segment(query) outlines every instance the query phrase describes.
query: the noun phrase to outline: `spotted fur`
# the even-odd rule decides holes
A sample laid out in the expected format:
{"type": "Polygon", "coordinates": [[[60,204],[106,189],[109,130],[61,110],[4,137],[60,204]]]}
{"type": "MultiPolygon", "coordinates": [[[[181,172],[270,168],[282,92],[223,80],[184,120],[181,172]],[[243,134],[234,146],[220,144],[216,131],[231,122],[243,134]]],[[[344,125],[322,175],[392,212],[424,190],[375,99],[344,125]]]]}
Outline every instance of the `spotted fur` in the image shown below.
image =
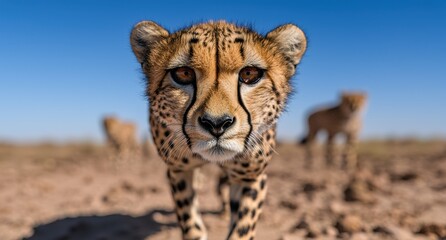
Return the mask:
{"type": "Polygon", "coordinates": [[[357,92],[343,92],[341,95],[341,102],[336,106],[318,110],[309,115],[308,120],[308,135],[301,142],[307,145],[306,165],[310,168],[312,159],[312,146],[316,136],[319,131],[327,131],[326,163],[329,167],[334,164],[334,141],[337,134],[343,134],[346,138],[346,142],[344,150],[344,167],[350,170],[354,170],[357,166],[357,158],[355,148],[360,131],[362,127],[362,122],[361,113],[367,98],[365,93],[357,92]]]}
{"type": "Polygon", "coordinates": [[[153,140],[161,157],[168,166],[168,175],[179,224],[182,230],[183,239],[207,239],[206,229],[198,212],[198,203],[193,186],[194,169],[209,162],[219,164],[225,172],[220,185],[230,184],[229,201],[222,201],[231,212],[231,223],[227,239],[254,239],[256,223],[259,217],[267,189],[265,169],[271,157],[275,143],[275,123],[283,109],[288,96],[291,90],[290,81],[306,49],[306,40],[303,32],[296,25],[288,24],[277,28],[263,36],[247,28],[234,25],[223,21],[202,23],[171,33],[154,22],[144,21],[137,24],[132,31],[130,39],[133,50],[147,79],[147,87],[146,91],[149,101],[150,123],[153,140]],[[230,124],[221,136],[212,135],[200,122],[206,115],[213,118],[230,117],[230,124]],[[246,84],[240,81],[240,71],[246,67],[254,67],[263,71],[262,77],[254,84],[246,84]],[[192,69],[197,79],[187,84],[179,84],[172,75],[174,70],[183,67],[192,69]]]}

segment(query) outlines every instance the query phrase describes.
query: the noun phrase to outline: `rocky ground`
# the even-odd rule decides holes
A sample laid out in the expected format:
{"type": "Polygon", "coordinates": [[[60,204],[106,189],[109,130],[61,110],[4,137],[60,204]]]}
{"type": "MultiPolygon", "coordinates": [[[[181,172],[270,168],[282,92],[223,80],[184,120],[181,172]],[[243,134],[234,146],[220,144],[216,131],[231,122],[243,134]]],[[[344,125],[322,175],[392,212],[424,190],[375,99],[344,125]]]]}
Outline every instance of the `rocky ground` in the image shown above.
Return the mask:
{"type": "MultiPolygon", "coordinates": [[[[326,239],[446,239],[446,143],[441,141],[382,141],[362,143],[359,149],[360,170],[352,175],[340,170],[323,168],[321,158],[316,159],[314,168],[310,171],[303,168],[303,150],[294,144],[280,144],[277,149],[278,153],[268,167],[269,181],[269,191],[262,216],[257,228],[257,240],[326,239]]],[[[50,144],[20,145],[0,144],[0,240],[20,239],[39,240],[93,240],[106,239],[143,240],[180,239],[180,233],[176,225],[163,163],[154,156],[142,159],[117,160],[101,147],[89,144],[74,144],[56,145],[50,144]]],[[[218,168],[207,166],[201,171],[207,180],[202,184],[199,194],[204,220],[209,231],[209,240],[225,238],[228,222],[217,213],[219,206],[214,190],[218,168]]]]}

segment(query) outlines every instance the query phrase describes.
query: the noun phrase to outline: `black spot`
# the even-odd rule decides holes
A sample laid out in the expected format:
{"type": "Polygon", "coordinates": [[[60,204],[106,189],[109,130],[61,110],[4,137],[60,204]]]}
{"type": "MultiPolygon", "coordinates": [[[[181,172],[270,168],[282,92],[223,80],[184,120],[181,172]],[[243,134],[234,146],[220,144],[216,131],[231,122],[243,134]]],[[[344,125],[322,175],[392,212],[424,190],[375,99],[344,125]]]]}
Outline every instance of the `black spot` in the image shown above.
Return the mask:
{"type": "Polygon", "coordinates": [[[263,190],[265,187],[266,182],[265,179],[262,179],[260,183],[260,188],[263,190]]]}
{"type": "Polygon", "coordinates": [[[187,158],[183,158],[182,161],[184,164],[188,164],[189,160],[187,158]]]}
{"type": "Polygon", "coordinates": [[[258,205],[259,210],[263,205],[264,202],[262,201],[260,201],[258,205]]]}
{"type": "Polygon", "coordinates": [[[196,38],[192,38],[192,40],[191,38],[189,42],[192,43],[196,43],[200,40],[196,38]]]}
{"type": "Polygon", "coordinates": [[[258,192],[256,189],[254,189],[248,187],[244,187],[242,190],[242,194],[248,196],[249,196],[254,200],[258,199],[257,198],[258,192]]]}
{"type": "Polygon", "coordinates": [[[162,145],[165,143],[164,139],[161,139],[160,142],[161,146],[162,145]]]}
{"type": "Polygon", "coordinates": [[[240,219],[244,217],[244,216],[248,214],[249,210],[246,206],[244,209],[243,207],[243,210],[238,212],[238,218],[240,219]]]}
{"type": "Polygon", "coordinates": [[[177,200],[176,203],[176,204],[178,208],[182,208],[183,206],[183,204],[181,200],[177,200]]]}
{"type": "Polygon", "coordinates": [[[234,42],[237,43],[243,43],[244,41],[244,39],[242,38],[235,38],[234,42]]]}
{"type": "Polygon", "coordinates": [[[242,167],[246,167],[244,168],[249,167],[250,164],[248,163],[242,163],[242,165],[241,163],[242,167]]]}
{"type": "Polygon", "coordinates": [[[186,182],[183,180],[181,180],[177,185],[178,191],[184,191],[186,188],[186,182]]]}
{"type": "Polygon", "coordinates": [[[167,131],[164,132],[165,137],[168,137],[170,133],[171,132],[167,130],[167,131]]]}
{"type": "Polygon", "coordinates": [[[190,220],[190,215],[188,213],[184,213],[182,217],[182,219],[185,223],[189,218],[190,220]]]}
{"type": "Polygon", "coordinates": [[[247,235],[250,229],[250,226],[249,225],[247,226],[242,227],[237,230],[239,237],[243,237],[243,236],[247,235]]]}
{"type": "Polygon", "coordinates": [[[251,217],[253,220],[256,214],[256,209],[253,209],[251,213],[251,217]]]}

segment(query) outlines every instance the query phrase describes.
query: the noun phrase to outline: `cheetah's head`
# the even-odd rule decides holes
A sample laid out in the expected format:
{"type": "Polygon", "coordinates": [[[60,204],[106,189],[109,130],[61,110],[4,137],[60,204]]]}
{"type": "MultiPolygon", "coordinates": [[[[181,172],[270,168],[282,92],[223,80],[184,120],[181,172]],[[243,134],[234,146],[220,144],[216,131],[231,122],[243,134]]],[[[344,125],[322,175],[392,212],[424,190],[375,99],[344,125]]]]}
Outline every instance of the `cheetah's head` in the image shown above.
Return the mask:
{"type": "MultiPolygon", "coordinates": [[[[291,90],[290,80],[306,49],[306,39],[304,34],[297,26],[290,24],[281,26],[263,36],[245,27],[241,27],[221,21],[204,23],[171,33],[154,22],[142,21],[135,26],[131,34],[131,43],[133,51],[141,65],[147,80],[147,94],[149,98],[152,129],[157,125],[165,127],[172,137],[168,138],[172,145],[181,146],[209,161],[224,161],[250,150],[250,144],[256,141],[262,133],[273,125],[284,108],[287,97],[291,90]]],[[[157,144],[159,149],[163,144],[157,144]]]]}

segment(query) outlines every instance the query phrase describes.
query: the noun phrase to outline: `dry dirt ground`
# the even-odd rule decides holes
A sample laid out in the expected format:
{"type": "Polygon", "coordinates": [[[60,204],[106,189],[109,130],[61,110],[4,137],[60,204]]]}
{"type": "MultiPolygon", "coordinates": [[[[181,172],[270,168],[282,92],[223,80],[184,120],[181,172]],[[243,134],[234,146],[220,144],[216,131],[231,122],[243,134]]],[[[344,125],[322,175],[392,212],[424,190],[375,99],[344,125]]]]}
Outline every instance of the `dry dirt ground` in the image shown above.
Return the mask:
{"type": "MultiPolygon", "coordinates": [[[[322,239],[446,239],[446,143],[441,141],[379,141],[362,143],[359,149],[360,170],[352,175],[340,170],[324,168],[320,159],[315,161],[315,166],[311,171],[303,168],[303,149],[293,144],[280,144],[277,148],[277,153],[268,168],[269,180],[269,190],[262,217],[257,226],[257,240],[322,239]]],[[[20,239],[39,240],[106,240],[180,239],[180,232],[176,225],[176,218],[172,211],[171,198],[166,179],[164,163],[154,156],[142,159],[117,160],[102,147],[89,144],[68,144],[62,145],[46,144],[22,145],[0,144],[0,240],[20,239]]],[[[217,212],[219,206],[214,190],[218,168],[208,166],[201,171],[206,179],[199,190],[200,203],[210,240],[225,238],[228,223],[217,212]]]]}

